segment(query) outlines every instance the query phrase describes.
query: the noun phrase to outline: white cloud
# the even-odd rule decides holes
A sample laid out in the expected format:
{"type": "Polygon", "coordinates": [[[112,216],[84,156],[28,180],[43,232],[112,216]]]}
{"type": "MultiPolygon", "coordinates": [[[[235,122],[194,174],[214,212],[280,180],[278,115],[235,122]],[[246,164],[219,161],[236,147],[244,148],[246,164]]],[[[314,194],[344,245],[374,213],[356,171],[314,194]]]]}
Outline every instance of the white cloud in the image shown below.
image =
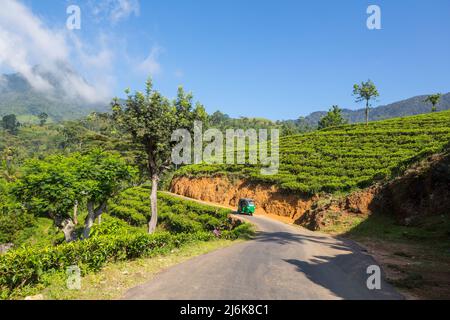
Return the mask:
{"type": "Polygon", "coordinates": [[[86,47],[78,37],[65,29],[53,30],[48,27],[22,3],[15,0],[2,0],[0,15],[0,67],[6,67],[22,74],[36,90],[54,93],[55,86],[64,89],[66,95],[76,99],[80,98],[84,101],[91,103],[107,102],[110,96],[110,88],[113,77],[106,72],[111,66],[113,58],[112,52],[108,50],[105,44],[100,43],[100,50],[92,50],[86,47]],[[82,77],[63,66],[68,66],[72,64],[79,64],[94,75],[95,85],[89,85],[82,77]],[[49,73],[53,76],[51,81],[44,75],[49,73]],[[33,67],[39,65],[39,72],[33,67]]]}
{"type": "Polygon", "coordinates": [[[100,19],[105,17],[110,20],[114,24],[120,21],[128,18],[133,15],[138,17],[140,13],[140,5],[139,0],[102,0],[100,1],[91,1],[90,4],[91,10],[94,16],[100,19]]]}
{"type": "Polygon", "coordinates": [[[4,87],[6,84],[6,78],[2,75],[0,75],[0,88],[4,87]]]}
{"type": "Polygon", "coordinates": [[[154,46],[153,46],[149,54],[146,59],[139,64],[137,68],[139,72],[144,73],[150,75],[156,75],[161,73],[161,66],[158,60],[159,56],[163,52],[163,48],[157,45],[156,45],[154,46]]]}
{"type": "Polygon", "coordinates": [[[111,18],[113,22],[116,22],[122,19],[127,18],[132,14],[136,15],[137,17],[139,14],[140,8],[139,1],[135,0],[118,0],[116,5],[112,11],[111,14],[111,18]]]}
{"type": "Polygon", "coordinates": [[[41,21],[33,15],[31,11],[20,3],[13,0],[4,0],[2,3],[2,9],[0,12],[0,65],[5,65],[23,74],[34,88],[41,90],[47,90],[51,88],[50,84],[40,76],[33,73],[32,66],[37,63],[43,57],[49,60],[65,60],[68,56],[68,52],[64,37],[61,33],[50,30],[44,27],[41,21]]]}

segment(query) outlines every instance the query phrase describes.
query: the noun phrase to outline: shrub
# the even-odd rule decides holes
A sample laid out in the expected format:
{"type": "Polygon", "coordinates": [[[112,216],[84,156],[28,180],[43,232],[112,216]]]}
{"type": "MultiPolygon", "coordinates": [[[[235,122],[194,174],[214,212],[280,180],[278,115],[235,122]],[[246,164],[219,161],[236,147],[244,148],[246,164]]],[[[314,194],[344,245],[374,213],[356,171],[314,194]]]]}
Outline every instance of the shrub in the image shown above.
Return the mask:
{"type": "Polygon", "coordinates": [[[222,238],[233,240],[235,240],[239,238],[246,239],[250,239],[254,234],[255,233],[253,225],[252,225],[248,223],[243,223],[238,226],[232,230],[226,230],[222,232],[222,238]]]}
{"type": "Polygon", "coordinates": [[[35,219],[32,215],[27,213],[21,209],[19,205],[15,204],[8,203],[6,204],[0,203],[0,244],[3,243],[15,242],[21,231],[33,225],[35,219]]]}
{"type": "MultiPolygon", "coordinates": [[[[228,221],[229,209],[224,209],[201,204],[196,202],[178,198],[164,193],[159,193],[158,196],[159,221],[167,230],[174,233],[204,231],[210,231],[216,228],[224,227],[226,229],[230,228],[228,221]]],[[[125,221],[129,224],[135,226],[142,226],[147,223],[150,210],[150,202],[148,196],[149,191],[145,186],[141,186],[128,189],[121,193],[109,206],[109,213],[113,216],[125,221]]]]}
{"type": "Polygon", "coordinates": [[[150,256],[167,252],[176,247],[192,241],[206,241],[214,238],[213,233],[198,232],[191,234],[172,234],[164,232],[150,235],[142,233],[108,236],[99,236],[80,241],[42,248],[26,247],[11,251],[0,256],[0,286],[1,296],[7,295],[13,290],[28,285],[38,283],[45,272],[62,271],[73,265],[78,265],[84,273],[91,271],[97,271],[109,261],[116,261],[150,256]]]}
{"type": "Polygon", "coordinates": [[[145,225],[147,222],[147,218],[142,214],[132,207],[128,207],[120,205],[110,205],[109,212],[111,215],[121,219],[129,223],[130,225],[137,226],[145,225]]]}
{"type": "Polygon", "coordinates": [[[169,213],[160,218],[160,222],[164,224],[164,225],[170,232],[179,233],[187,232],[188,233],[192,233],[203,230],[202,224],[194,220],[192,220],[185,216],[180,214],[169,213]]]}

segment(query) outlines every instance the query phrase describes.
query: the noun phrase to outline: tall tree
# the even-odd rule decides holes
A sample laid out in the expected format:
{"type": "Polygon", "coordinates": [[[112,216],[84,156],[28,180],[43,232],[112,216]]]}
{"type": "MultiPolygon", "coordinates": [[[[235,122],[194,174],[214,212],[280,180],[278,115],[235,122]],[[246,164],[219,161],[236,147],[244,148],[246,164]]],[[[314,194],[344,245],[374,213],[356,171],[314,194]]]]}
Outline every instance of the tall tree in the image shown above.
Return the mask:
{"type": "Polygon", "coordinates": [[[337,126],[345,124],[349,123],[348,122],[342,115],[342,109],[338,108],[340,107],[336,105],[334,105],[329,111],[326,116],[322,117],[318,123],[318,127],[319,129],[323,129],[328,127],[337,126]]]}
{"type": "Polygon", "coordinates": [[[11,114],[3,116],[2,121],[2,127],[11,134],[15,135],[15,133],[16,135],[19,127],[20,127],[20,123],[18,122],[15,114],[11,114]]]}
{"type": "Polygon", "coordinates": [[[44,112],[42,112],[38,115],[39,121],[40,126],[42,126],[47,122],[48,118],[48,114],[44,112]]]}
{"type": "Polygon", "coordinates": [[[424,102],[433,104],[432,105],[432,110],[430,111],[434,112],[437,111],[437,107],[436,106],[439,102],[442,96],[442,94],[438,93],[437,94],[429,95],[424,101],[424,102]]]}
{"type": "Polygon", "coordinates": [[[150,197],[151,203],[151,217],[148,223],[148,232],[153,233],[156,228],[158,216],[157,209],[157,197],[158,183],[163,173],[171,167],[171,152],[176,143],[171,140],[172,133],[177,129],[185,129],[192,132],[195,120],[206,121],[207,115],[202,105],[198,104],[194,107],[192,104],[193,95],[187,93],[180,87],[175,101],[170,101],[153,88],[150,78],[146,83],[146,93],[137,92],[131,95],[129,89],[126,90],[127,98],[123,106],[117,98],[113,100],[112,106],[114,118],[123,130],[131,134],[133,141],[141,146],[146,155],[147,169],[152,185],[150,197]]]}
{"type": "Polygon", "coordinates": [[[370,101],[380,96],[377,89],[374,83],[370,80],[366,81],[368,82],[363,82],[359,85],[355,84],[353,88],[353,94],[356,98],[356,102],[366,101],[366,108],[365,112],[366,120],[366,124],[367,126],[369,121],[369,117],[370,101]]]}

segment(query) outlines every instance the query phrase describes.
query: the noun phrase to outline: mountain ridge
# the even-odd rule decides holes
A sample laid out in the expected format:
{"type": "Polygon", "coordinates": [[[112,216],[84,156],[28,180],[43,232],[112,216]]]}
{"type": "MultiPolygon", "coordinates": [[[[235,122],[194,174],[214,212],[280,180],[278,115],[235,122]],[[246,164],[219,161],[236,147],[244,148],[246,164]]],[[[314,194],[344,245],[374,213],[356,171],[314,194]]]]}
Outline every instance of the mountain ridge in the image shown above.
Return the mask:
{"type": "MultiPolygon", "coordinates": [[[[413,97],[388,104],[375,107],[370,109],[369,116],[369,121],[375,121],[407,116],[423,114],[431,112],[431,104],[423,102],[428,95],[419,95],[413,97]]],[[[343,108],[342,113],[343,117],[349,121],[349,123],[365,122],[365,108],[354,110],[343,108]]],[[[316,111],[304,117],[302,117],[296,122],[302,122],[315,127],[320,119],[327,114],[327,111],[316,111]]],[[[450,91],[449,93],[443,94],[440,102],[437,106],[437,111],[444,111],[450,109],[450,91]]]]}

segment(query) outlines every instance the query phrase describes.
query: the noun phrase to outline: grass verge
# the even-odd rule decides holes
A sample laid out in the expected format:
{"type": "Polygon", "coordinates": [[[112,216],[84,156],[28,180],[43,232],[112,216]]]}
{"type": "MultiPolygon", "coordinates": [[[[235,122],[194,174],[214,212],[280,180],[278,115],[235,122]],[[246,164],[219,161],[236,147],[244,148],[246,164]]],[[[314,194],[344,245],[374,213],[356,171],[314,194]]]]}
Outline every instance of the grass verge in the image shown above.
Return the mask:
{"type": "Polygon", "coordinates": [[[28,292],[23,291],[12,298],[15,299],[22,299],[27,295],[40,295],[39,299],[58,300],[109,300],[120,299],[128,289],[149,281],[158,273],[163,270],[174,265],[181,263],[191,258],[222,248],[238,243],[243,240],[236,240],[234,241],[221,239],[207,242],[198,242],[190,243],[172,250],[168,255],[160,255],[149,258],[141,258],[129,261],[124,261],[113,263],[108,263],[101,271],[84,276],[81,281],[81,290],[69,290],[66,285],[66,275],[62,272],[50,275],[45,280],[45,284],[41,285],[28,292]]]}
{"type": "Polygon", "coordinates": [[[398,225],[392,217],[381,215],[373,215],[369,216],[354,214],[339,214],[329,214],[329,223],[320,231],[349,238],[359,243],[379,262],[386,274],[387,280],[392,284],[408,299],[450,299],[450,216],[446,215],[423,218],[411,226],[398,225]]]}

